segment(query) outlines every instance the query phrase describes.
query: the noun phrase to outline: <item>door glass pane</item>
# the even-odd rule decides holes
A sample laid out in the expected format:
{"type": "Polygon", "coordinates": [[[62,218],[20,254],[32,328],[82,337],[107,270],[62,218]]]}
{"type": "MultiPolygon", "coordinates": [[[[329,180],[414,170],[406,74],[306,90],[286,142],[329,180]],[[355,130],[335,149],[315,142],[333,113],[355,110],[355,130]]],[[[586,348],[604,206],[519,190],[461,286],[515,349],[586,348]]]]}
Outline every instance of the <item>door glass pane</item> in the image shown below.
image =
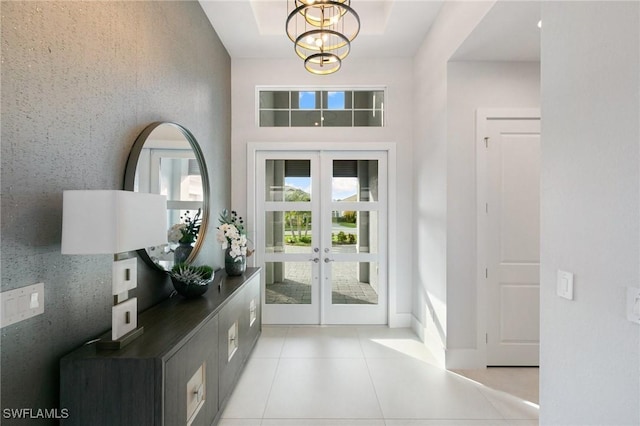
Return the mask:
{"type": "Polygon", "coordinates": [[[333,160],[332,190],[332,201],[358,202],[365,202],[378,201],[378,160],[333,160]]]}
{"type": "Polygon", "coordinates": [[[265,253],[311,253],[312,239],[312,217],[310,211],[272,211],[266,212],[265,231],[265,253]]]}
{"type": "Polygon", "coordinates": [[[332,304],[378,304],[378,266],[377,262],[332,262],[332,304]]]}
{"type": "Polygon", "coordinates": [[[374,211],[332,211],[332,227],[331,232],[332,248],[332,252],[337,253],[378,253],[378,213],[374,211]]]}
{"type": "Polygon", "coordinates": [[[265,169],[265,201],[311,202],[311,167],[310,160],[266,160],[265,169]]]}
{"type": "Polygon", "coordinates": [[[266,304],[311,304],[311,292],[312,264],[308,262],[266,262],[264,272],[266,279],[266,295],[265,293],[266,304]]]}

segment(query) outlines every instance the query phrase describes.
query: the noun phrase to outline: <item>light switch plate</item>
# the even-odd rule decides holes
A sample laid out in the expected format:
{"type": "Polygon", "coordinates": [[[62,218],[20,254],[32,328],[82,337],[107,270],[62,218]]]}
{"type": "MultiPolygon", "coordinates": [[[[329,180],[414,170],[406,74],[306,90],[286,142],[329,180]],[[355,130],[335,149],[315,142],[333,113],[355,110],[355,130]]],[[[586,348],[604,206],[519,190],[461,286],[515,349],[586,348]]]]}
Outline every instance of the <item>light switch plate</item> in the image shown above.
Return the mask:
{"type": "Polygon", "coordinates": [[[44,313],[44,285],[42,282],[32,285],[4,292],[0,294],[0,308],[1,328],[18,322],[44,313]]]}
{"type": "Polygon", "coordinates": [[[565,298],[569,300],[573,300],[573,273],[568,272],[559,270],[557,272],[557,296],[565,298]]]}
{"type": "Polygon", "coordinates": [[[116,340],[137,328],[137,298],[134,297],[112,307],[112,340],[116,340]]]}
{"type": "Polygon", "coordinates": [[[634,287],[628,287],[627,290],[627,319],[632,322],[640,324],[640,288],[634,287]]]}
{"type": "Polygon", "coordinates": [[[137,287],[137,258],[131,258],[113,262],[112,271],[112,294],[117,295],[137,287]]]}

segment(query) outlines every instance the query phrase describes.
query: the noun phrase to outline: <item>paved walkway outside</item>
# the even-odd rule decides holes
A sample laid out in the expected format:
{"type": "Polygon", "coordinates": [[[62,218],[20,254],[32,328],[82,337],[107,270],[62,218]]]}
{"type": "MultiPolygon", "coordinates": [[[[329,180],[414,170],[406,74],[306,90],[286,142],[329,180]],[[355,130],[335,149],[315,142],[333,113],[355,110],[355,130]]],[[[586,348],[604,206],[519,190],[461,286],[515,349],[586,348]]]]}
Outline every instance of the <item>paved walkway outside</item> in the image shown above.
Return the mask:
{"type": "MultiPolygon", "coordinates": [[[[266,304],[311,304],[311,263],[303,262],[287,262],[285,266],[285,278],[283,282],[278,282],[266,285],[266,304]]],[[[333,264],[332,275],[332,304],[378,304],[378,293],[373,289],[369,283],[359,282],[357,278],[358,262],[337,262],[333,264]]],[[[286,246],[286,253],[310,251],[309,247],[286,246]]],[[[355,246],[344,245],[339,247],[341,252],[355,252],[355,246]]]]}

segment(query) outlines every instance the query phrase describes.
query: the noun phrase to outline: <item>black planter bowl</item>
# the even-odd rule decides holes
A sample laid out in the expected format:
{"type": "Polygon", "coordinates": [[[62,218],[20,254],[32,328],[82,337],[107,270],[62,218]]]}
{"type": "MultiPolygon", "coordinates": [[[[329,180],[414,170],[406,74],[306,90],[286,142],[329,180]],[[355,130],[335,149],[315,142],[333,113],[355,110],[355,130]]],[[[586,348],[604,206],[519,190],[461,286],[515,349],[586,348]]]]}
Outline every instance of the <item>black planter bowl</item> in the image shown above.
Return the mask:
{"type": "Polygon", "coordinates": [[[196,298],[204,294],[208,290],[210,285],[213,281],[213,276],[207,281],[201,284],[187,283],[176,278],[171,276],[172,283],[177,293],[186,298],[196,298]]]}

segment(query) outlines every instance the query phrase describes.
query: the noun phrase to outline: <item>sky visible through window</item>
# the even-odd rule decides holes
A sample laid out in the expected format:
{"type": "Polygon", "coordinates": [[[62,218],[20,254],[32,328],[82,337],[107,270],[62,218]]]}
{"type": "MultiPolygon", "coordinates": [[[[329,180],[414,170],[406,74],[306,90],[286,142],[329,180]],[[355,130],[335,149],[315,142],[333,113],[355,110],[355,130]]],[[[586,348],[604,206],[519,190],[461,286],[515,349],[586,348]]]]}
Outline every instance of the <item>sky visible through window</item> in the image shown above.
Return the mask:
{"type": "Polygon", "coordinates": [[[328,98],[327,106],[328,104],[328,109],[333,110],[345,110],[345,94],[344,90],[339,92],[326,92],[328,98]]]}
{"type": "MultiPolygon", "coordinates": [[[[325,93],[327,97],[327,109],[332,110],[345,110],[345,91],[330,91],[325,93]]],[[[316,109],[316,92],[312,91],[307,91],[303,92],[299,92],[299,109],[316,109]]]]}
{"type": "MultiPolygon", "coordinates": [[[[332,200],[336,201],[343,200],[356,194],[357,194],[357,178],[334,178],[332,180],[332,200]]],[[[297,188],[307,193],[311,194],[311,177],[285,177],[285,185],[289,187],[297,188]]]]}
{"type": "Polygon", "coordinates": [[[299,92],[299,108],[302,109],[315,109],[315,98],[316,92],[310,91],[312,92],[299,92]]]}

